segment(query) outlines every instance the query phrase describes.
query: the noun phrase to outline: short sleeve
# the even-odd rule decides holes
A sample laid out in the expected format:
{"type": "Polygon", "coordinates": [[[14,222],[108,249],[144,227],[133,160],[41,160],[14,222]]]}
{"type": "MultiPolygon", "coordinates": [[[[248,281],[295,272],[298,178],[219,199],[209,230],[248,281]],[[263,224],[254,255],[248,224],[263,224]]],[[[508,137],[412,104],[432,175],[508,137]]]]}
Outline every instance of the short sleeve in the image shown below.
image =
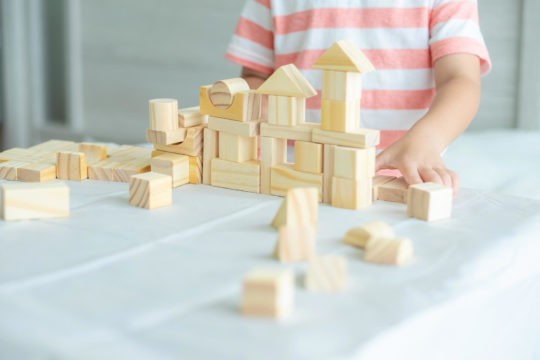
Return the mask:
{"type": "Polygon", "coordinates": [[[433,64],[439,59],[447,55],[463,53],[476,55],[480,60],[482,74],[486,74],[490,71],[492,66],[490,56],[480,29],[478,10],[478,5],[476,0],[435,0],[432,9],[430,21],[430,51],[433,64]]]}
{"type": "Polygon", "coordinates": [[[247,0],[238,23],[234,34],[227,49],[226,58],[240,65],[265,73],[271,74],[274,70],[274,36],[271,5],[270,0],[247,0]]]}

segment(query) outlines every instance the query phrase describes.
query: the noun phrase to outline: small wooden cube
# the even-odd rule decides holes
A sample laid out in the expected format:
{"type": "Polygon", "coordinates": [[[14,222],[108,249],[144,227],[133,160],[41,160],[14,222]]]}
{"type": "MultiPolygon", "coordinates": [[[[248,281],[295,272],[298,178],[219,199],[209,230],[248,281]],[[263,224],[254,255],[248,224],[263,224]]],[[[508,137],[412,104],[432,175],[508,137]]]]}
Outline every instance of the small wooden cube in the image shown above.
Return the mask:
{"type": "Polygon", "coordinates": [[[225,160],[236,162],[243,162],[257,159],[257,138],[232,134],[221,131],[219,134],[219,139],[218,143],[219,149],[219,158],[225,160]]]}
{"type": "Polygon", "coordinates": [[[305,286],[307,290],[317,292],[339,292],[344,290],[348,287],[347,266],[346,258],[339,256],[325,256],[323,257],[314,257],[309,260],[305,278],[305,286]]]}
{"type": "Polygon", "coordinates": [[[19,181],[30,182],[44,182],[56,179],[56,166],[52,164],[44,163],[33,163],[31,164],[25,165],[17,169],[17,177],[19,181]]]}
{"type": "Polygon", "coordinates": [[[402,265],[409,261],[413,254],[413,247],[412,242],[408,239],[401,239],[397,238],[391,239],[376,238],[368,241],[365,247],[364,260],[370,262],[391,265],[402,265]]]}
{"type": "Polygon", "coordinates": [[[252,271],[245,276],[243,284],[243,292],[241,310],[244,315],[277,318],[285,318],[291,315],[294,307],[294,274],[289,270],[272,270],[260,269],[252,271]]]}
{"type": "Polygon", "coordinates": [[[69,187],[62,183],[35,184],[19,183],[8,184],[0,185],[0,217],[5,220],[39,219],[46,218],[68,217],[70,212],[69,203],[69,187]]]}
{"type": "Polygon", "coordinates": [[[347,232],[342,240],[346,244],[360,248],[365,248],[365,246],[369,240],[382,238],[383,239],[391,239],[395,237],[395,233],[391,226],[384,222],[380,221],[372,221],[374,222],[369,222],[359,227],[352,228],[347,232]]]}
{"type": "Polygon", "coordinates": [[[153,209],[170,205],[172,204],[172,177],[167,175],[151,172],[145,173],[131,176],[129,183],[129,204],[133,206],[149,209],[153,209]]]}
{"type": "Polygon", "coordinates": [[[308,260],[315,255],[315,228],[310,225],[286,225],[279,228],[278,240],[274,252],[274,256],[278,258],[281,262],[295,262],[308,260]]]}
{"type": "Polygon", "coordinates": [[[295,160],[294,169],[298,171],[319,174],[321,174],[323,169],[323,148],[322,144],[315,143],[302,141],[295,141],[295,160]]]}
{"type": "Polygon", "coordinates": [[[91,164],[107,159],[107,147],[104,145],[88,143],[80,143],[78,146],[78,151],[85,154],[88,163],[91,164]]]}
{"type": "Polygon", "coordinates": [[[343,101],[322,99],[321,104],[321,130],[332,131],[347,133],[351,132],[359,128],[360,116],[360,100],[351,100],[343,101]]]}
{"type": "Polygon", "coordinates": [[[172,186],[177,187],[189,183],[190,167],[188,155],[184,155],[169,153],[164,153],[151,159],[151,171],[157,173],[168,175],[172,177],[172,186]]]}
{"type": "Polygon", "coordinates": [[[451,217],[453,200],[453,192],[452,188],[442,185],[430,182],[410,186],[407,197],[407,212],[410,217],[414,217],[418,219],[429,221],[447,219],[451,217]]]}
{"type": "Polygon", "coordinates": [[[334,176],[332,179],[332,198],[331,202],[333,207],[356,210],[370,206],[372,203],[372,178],[368,178],[359,180],[355,180],[345,179],[334,176]]]}
{"type": "Polygon", "coordinates": [[[335,148],[334,161],[334,176],[346,179],[357,180],[374,177],[375,175],[375,167],[376,149],[373,147],[365,149],[338,146],[335,148]]]}
{"type": "Polygon", "coordinates": [[[88,178],[88,167],[85,153],[77,152],[57,152],[56,172],[57,171],[56,175],[58,179],[69,180],[82,180],[88,178]]]}

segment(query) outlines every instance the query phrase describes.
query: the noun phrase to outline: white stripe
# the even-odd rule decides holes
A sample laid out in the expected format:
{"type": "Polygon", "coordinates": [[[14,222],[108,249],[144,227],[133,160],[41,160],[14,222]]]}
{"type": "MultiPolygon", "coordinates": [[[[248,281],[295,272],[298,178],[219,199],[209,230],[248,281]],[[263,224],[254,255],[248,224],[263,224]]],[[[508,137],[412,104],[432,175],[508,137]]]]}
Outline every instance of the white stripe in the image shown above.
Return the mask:
{"type": "MultiPolygon", "coordinates": [[[[421,110],[361,110],[361,119],[360,123],[362,128],[369,128],[383,130],[408,130],[414,123],[425,115],[428,109],[421,110]]],[[[314,123],[320,123],[320,110],[316,109],[308,109],[306,112],[306,121],[314,123]]]]}
{"type": "Polygon", "coordinates": [[[289,1],[273,0],[271,3],[272,11],[275,16],[282,16],[292,14],[296,12],[325,8],[393,8],[411,8],[426,7],[431,8],[432,0],[351,0],[345,1],[313,0],[305,0],[289,1]]]}
{"type": "Polygon", "coordinates": [[[475,21],[467,20],[450,20],[445,22],[437,24],[432,30],[432,36],[430,42],[430,44],[434,42],[454,37],[468,37],[474,39],[479,42],[483,44],[483,39],[478,25],[475,21]]]}
{"type": "Polygon", "coordinates": [[[229,45],[227,52],[232,55],[270,68],[274,68],[274,58],[273,51],[250,40],[240,37],[234,34],[229,45]]]}
{"type": "Polygon", "coordinates": [[[251,21],[268,30],[273,31],[273,26],[272,15],[269,9],[263,5],[255,1],[247,1],[241,16],[251,21]]]}

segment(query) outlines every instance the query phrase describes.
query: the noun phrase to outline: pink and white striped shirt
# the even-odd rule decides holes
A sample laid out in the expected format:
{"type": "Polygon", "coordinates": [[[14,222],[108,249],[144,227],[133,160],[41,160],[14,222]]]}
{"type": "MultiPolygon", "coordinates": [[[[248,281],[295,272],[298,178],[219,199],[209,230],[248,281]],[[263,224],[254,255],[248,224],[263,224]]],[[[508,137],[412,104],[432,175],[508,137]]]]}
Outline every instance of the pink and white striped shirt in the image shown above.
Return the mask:
{"type": "Polygon", "coordinates": [[[477,0],[247,0],[226,55],[228,59],[241,65],[269,74],[282,65],[294,63],[319,92],[318,96],[307,100],[307,121],[318,122],[320,118],[320,90],[322,86],[321,72],[310,68],[319,56],[336,41],[344,39],[353,40],[372,62],[377,70],[363,76],[363,92],[361,104],[361,126],[383,130],[381,136],[381,143],[386,146],[399,137],[428,111],[435,93],[433,65],[439,58],[450,54],[465,53],[479,56],[483,75],[491,69],[491,61],[479,27],[477,0]]]}

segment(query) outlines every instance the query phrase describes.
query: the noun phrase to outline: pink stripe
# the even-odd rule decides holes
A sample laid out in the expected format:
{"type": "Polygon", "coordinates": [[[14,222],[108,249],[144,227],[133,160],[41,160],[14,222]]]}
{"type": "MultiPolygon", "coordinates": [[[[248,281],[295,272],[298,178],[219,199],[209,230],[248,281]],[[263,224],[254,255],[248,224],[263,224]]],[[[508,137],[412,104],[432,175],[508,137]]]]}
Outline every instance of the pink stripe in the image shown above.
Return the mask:
{"type": "Polygon", "coordinates": [[[459,20],[468,20],[473,21],[477,24],[479,22],[478,15],[478,7],[476,3],[468,1],[455,1],[453,2],[445,3],[433,9],[431,16],[430,29],[432,29],[435,25],[452,20],[458,19],[459,20]]]}
{"type": "Polygon", "coordinates": [[[249,60],[235,56],[230,53],[228,53],[224,56],[228,59],[242,66],[267,74],[272,74],[274,70],[273,68],[267,67],[258,63],[253,62],[249,60]]]}
{"type": "Polygon", "coordinates": [[[269,9],[271,8],[270,0],[256,0],[256,2],[264,6],[269,9]]]}
{"type": "Polygon", "coordinates": [[[274,39],[272,31],[267,30],[259,25],[245,18],[241,17],[237,25],[235,34],[241,37],[249,40],[269,49],[274,50],[274,39]]]}
{"type": "Polygon", "coordinates": [[[420,8],[376,8],[354,9],[329,8],[315,9],[298,12],[288,15],[274,17],[275,29],[276,34],[287,34],[311,29],[330,28],[428,28],[429,9],[424,7],[420,8]]]}
{"type": "Polygon", "coordinates": [[[431,44],[431,55],[433,64],[439,59],[444,56],[463,53],[475,55],[479,57],[481,64],[481,69],[483,76],[491,70],[492,66],[491,60],[488,51],[484,45],[474,39],[465,37],[453,37],[446,39],[431,44]]]}

